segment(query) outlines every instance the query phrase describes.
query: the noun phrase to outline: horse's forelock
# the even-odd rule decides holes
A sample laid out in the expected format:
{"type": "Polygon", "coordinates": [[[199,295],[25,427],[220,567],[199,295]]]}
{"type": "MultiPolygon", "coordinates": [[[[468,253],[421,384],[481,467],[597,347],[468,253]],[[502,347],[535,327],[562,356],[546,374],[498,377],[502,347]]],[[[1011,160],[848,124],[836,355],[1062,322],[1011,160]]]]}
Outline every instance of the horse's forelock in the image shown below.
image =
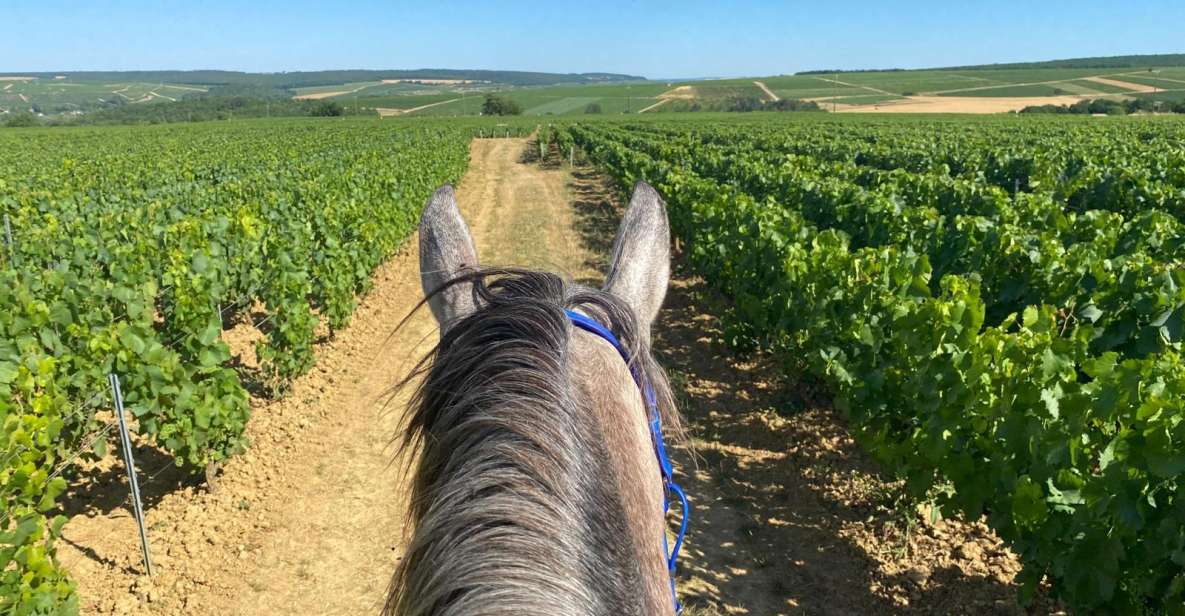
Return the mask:
{"type": "Polygon", "coordinates": [[[641,598],[628,596],[640,574],[619,499],[603,476],[607,444],[588,410],[588,401],[579,400],[567,369],[571,327],[564,309],[578,309],[610,327],[657,393],[665,425],[676,435],[683,434],[665,377],[653,359],[634,315],[622,301],[607,293],[571,284],[552,274],[523,270],[468,271],[436,291],[470,283],[477,310],[444,328],[440,341],[403,385],[422,375],[407,410],[403,450],[420,454],[413,473],[410,515],[414,531],[395,577],[385,612],[392,614],[564,614],[637,613],[641,598]]]}

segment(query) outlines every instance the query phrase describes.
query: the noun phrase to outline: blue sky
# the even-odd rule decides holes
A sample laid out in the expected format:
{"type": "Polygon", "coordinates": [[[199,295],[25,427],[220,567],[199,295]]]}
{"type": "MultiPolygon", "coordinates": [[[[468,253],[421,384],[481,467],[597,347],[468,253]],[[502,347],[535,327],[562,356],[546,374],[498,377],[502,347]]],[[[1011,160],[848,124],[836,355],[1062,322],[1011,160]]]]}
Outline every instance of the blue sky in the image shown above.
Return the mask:
{"type": "Polygon", "coordinates": [[[485,68],[566,72],[607,71],[663,77],[770,75],[814,68],[918,67],[1124,54],[1185,52],[1185,2],[1179,0],[1044,2],[877,1],[731,2],[726,1],[640,2],[599,1],[579,2],[339,2],[215,0],[188,2],[28,1],[0,0],[0,71],[183,69],[213,68],[256,71],[307,70],[341,68],[485,68]]]}

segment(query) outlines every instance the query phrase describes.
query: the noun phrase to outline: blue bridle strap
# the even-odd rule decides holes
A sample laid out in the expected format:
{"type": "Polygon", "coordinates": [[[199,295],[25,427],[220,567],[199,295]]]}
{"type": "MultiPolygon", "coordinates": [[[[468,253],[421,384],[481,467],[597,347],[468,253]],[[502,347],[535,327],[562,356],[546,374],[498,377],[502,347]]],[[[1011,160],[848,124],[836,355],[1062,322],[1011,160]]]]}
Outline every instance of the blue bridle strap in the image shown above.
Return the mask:
{"type": "Polygon", "coordinates": [[[675,592],[675,579],[677,559],[688,527],[690,510],[687,498],[681,487],[674,481],[673,468],[664,445],[661,420],[656,394],[650,383],[645,381],[636,364],[632,363],[628,352],[612,331],[595,320],[574,311],[566,310],[566,314],[574,326],[596,335],[611,344],[618,352],[627,365],[635,381],[642,393],[648,416],[648,423],[652,442],[664,485],[663,505],[664,517],[669,511],[672,492],[679,498],[681,512],[680,525],[673,548],[668,551],[668,543],[666,533],[662,537],[664,557],[670,576],[671,590],[676,613],[681,613],[682,609],[675,592]]]}

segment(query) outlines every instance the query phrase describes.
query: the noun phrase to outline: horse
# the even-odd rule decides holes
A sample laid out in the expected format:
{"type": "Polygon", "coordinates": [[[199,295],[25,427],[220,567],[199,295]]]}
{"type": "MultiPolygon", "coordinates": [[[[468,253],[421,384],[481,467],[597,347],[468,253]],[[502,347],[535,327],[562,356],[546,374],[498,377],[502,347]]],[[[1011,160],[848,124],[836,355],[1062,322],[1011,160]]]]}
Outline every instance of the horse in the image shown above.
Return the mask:
{"type": "Polygon", "coordinates": [[[661,437],[663,428],[679,439],[685,438],[665,374],[651,355],[651,328],[665,296],[670,272],[670,234],[665,205],[652,186],[638,182],[618,230],[605,283],[600,290],[571,282],[555,274],[524,269],[483,268],[452,188],[445,184],[429,198],[419,225],[420,271],[425,300],[440,328],[439,341],[400,386],[418,382],[406,410],[400,448],[412,464],[408,546],[392,579],[383,613],[392,616],[565,616],[674,614],[679,610],[673,580],[675,554],[668,554],[667,499],[673,484],[661,437]]]}

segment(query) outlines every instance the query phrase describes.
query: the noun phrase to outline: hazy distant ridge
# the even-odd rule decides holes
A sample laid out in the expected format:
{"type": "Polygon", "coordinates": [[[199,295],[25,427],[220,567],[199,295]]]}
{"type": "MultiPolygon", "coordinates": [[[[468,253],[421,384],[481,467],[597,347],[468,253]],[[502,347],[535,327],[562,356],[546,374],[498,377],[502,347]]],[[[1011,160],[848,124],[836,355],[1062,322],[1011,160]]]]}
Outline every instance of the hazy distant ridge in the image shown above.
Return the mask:
{"type": "Polygon", "coordinates": [[[445,69],[417,69],[413,70],[345,70],[303,71],[272,73],[256,73],[216,70],[170,71],[74,71],[25,73],[0,71],[0,75],[29,76],[50,79],[56,76],[64,76],[75,81],[180,83],[215,86],[257,86],[284,89],[335,85],[344,83],[374,81],[386,79],[438,79],[482,81],[519,86],[592,83],[645,80],[640,76],[610,73],[557,73],[487,70],[445,69]]]}
{"type": "Polygon", "coordinates": [[[822,69],[797,72],[800,75],[866,72],[889,72],[915,70],[967,70],[1060,68],[1065,69],[1112,69],[1185,66],[1185,54],[1151,54],[1143,55],[1109,56],[1028,62],[1003,63],[941,67],[927,69],[905,69],[899,68],[877,69],[822,69]]]}

